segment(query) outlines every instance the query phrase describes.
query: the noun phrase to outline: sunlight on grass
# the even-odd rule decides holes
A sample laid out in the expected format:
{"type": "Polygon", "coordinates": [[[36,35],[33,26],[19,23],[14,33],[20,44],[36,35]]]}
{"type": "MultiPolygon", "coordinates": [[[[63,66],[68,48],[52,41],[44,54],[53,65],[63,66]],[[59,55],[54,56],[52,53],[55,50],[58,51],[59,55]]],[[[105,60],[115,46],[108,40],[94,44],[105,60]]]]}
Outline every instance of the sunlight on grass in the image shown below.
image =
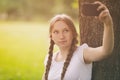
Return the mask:
{"type": "MultiPolygon", "coordinates": [[[[0,80],[41,80],[42,75],[44,70],[44,64],[43,64],[46,53],[47,55],[49,44],[49,36],[48,31],[49,26],[48,23],[30,22],[1,22],[0,25],[0,80]]],[[[77,30],[78,32],[78,28],[77,26],[77,30]]],[[[54,49],[57,50],[57,48],[54,49]]]]}
{"type": "Polygon", "coordinates": [[[47,45],[49,44],[48,31],[48,26],[46,24],[38,23],[33,23],[25,22],[27,23],[22,22],[12,23],[8,22],[10,23],[0,24],[0,80],[20,80],[39,80],[41,79],[44,68],[43,67],[43,61],[48,49],[47,45]]]}

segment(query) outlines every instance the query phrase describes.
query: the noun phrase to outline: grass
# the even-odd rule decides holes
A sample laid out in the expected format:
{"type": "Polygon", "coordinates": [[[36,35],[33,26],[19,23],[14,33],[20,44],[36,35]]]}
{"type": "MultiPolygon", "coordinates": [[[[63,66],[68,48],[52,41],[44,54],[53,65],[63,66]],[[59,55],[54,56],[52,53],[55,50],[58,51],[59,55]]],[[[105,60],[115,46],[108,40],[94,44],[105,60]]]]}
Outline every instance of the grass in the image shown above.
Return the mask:
{"type": "MultiPolygon", "coordinates": [[[[45,56],[47,53],[49,45],[49,39],[48,30],[49,26],[48,23],[30,22],[11,22],[7,21],[9,22],[0,22],[0,80],[41,80],[44,69],[44,64],[43,64],[45,56]]],[[[78,28],[77,29],[78,31],[78,28]]]]}
{"type": "Polygon", "coordinates": [[[32,22],[34,23],[28,22],[1,22],[0,25],[0,80],[40,80],[42,76],[44,68],[43,64],[44,58],[47,52],[49,42],[48,33],[48,25],[44,23],[38,23],[32,22]]]}

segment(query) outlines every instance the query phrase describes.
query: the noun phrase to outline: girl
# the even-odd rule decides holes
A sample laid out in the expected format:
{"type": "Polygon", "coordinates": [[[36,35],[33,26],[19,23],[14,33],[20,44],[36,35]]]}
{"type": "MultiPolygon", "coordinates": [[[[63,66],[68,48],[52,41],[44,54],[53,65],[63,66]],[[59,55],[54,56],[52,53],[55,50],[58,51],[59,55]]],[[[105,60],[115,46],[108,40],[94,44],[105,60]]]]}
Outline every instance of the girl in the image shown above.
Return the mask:
{"type": "Polygon", "coordinates": [[[99,4],[100,5],[97,9],[98,11],[102,9],[104,9],[100,14],[98,17],[104,24],[104,30],[103,41],[102,46],[95,48],[89,47],[85,42],[83,45],[79,46],[77,46],[78,41],[77,38],[77,33],[74,25],[70,17],[66,15],[62,14],[63,15],[58,15],[53,18],[50,23],[50,31],[49,29],[50,37],[50,46],[49,50],[48,55],[45,60],[45,64],[46,68],[45,72],[43,76],[43,80],[91,80],[92,68],[92,62],[101,60],[102,59],[111,53],[113,49],[114,43],[113,24],[111,16],[108,9],[105,5],[100,2],[95,2],[95,4],[99,4]],[[55,44],[59,47],[59,51],[53,54],[53,48],[55,44]]]}

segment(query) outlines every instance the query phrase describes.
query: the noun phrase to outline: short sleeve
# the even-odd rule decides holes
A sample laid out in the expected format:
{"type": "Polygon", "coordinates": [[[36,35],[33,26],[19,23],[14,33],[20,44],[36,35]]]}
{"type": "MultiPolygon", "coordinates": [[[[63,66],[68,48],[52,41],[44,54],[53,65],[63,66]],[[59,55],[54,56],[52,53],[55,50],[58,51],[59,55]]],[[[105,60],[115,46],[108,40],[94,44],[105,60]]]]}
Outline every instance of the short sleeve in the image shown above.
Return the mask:
{"type": "Polygon", "coordinates": [[[84,54],[83,56],[84,51],[83,53],[84,49],[90,47],[85,43],[81,45],[81,47],[80,45],[77,53],[79,57],[79,59],[83,62],[81,63],[85,63],[84,60],[84,54]]]}

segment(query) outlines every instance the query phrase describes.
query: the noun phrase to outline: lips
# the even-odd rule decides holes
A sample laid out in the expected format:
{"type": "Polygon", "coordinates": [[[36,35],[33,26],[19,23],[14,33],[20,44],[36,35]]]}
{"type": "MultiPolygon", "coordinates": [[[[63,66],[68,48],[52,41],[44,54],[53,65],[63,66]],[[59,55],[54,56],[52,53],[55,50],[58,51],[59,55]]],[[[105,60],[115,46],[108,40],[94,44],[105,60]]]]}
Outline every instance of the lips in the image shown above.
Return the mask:
{"type": "Polygon", "coordinates": [[[68,41],[65,40],[63,41],[59,41],[59,43],[66,43],[68,41]]]}

